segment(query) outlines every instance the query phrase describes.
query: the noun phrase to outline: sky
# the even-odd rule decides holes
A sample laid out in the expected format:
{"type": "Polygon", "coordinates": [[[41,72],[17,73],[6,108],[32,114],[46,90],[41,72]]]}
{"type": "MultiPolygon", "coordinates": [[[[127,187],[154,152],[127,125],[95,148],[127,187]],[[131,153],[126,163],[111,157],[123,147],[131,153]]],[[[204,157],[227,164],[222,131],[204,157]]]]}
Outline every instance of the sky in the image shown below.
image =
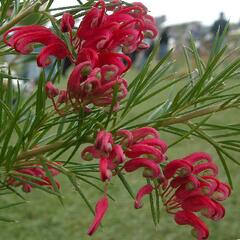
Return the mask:
{"type": "MultiPolygon", "coordinates": [[[[175,24],[192,21],[201,21],[205,25],[211,25],[218,17],[220,12],[223,11],[225,14],[227,20],[230,20],[230,22],[240,22],[240,0],[164,0],[125,0],[131,2],[138,1],[144,3],[148,8],[151,12],[151,15],[155,16],[166,15],[167,19],[164,25],[170,25],[175,24]]],[[[53,2],[55,7],[71,5],[77,4],[77,0],[57,0],[53,2]]]]}

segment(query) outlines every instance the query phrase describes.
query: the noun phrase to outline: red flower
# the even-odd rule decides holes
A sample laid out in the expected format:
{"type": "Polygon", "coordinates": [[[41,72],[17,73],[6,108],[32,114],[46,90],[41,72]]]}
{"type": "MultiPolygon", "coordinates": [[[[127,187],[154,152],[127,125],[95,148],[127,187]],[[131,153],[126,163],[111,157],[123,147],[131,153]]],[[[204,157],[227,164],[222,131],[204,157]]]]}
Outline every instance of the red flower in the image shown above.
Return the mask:
{"type": "Polygon", "coordinates": [[[71,32],[73,27],[74,27],[75,22],[73,17],[69,12],[68,14],[67,12],[63,14],[61,21],[61,31],[64,32],[71,32]]]}
{"type": "Polygon", "coordinates": [[[94,145],[86,147],[82,152],[82,158],[87,161],[91,160],[95,158],[99,159],[99,165],[100,177],[103,182],[104,182],[111,179],[112,175],[112,170],[115,170],[119,165],[125,161],[125,156],[121,146],[119,144],[115,144],[113,139],[112,134],[104,130],[101,130],[97,135],[96,140],[94,145]]]}
{"type": "Polygon", "coordinates": [[[68,95],[66,90],[60,90],[59,95],[57,101],[58,104],[67,103],[68,99],[68,95]]]}
{"type": "Polygon", "coordinates": [[[135,201],[135,205],[134,205],[136,209],[141,208],[142,206],[142,205],[141,201],[144,196],[150,194],[153,190],[153,189],[152,185],[148,184],[146,185],[145,185],[139,189],[139,191],[137,193],[135,201]]]}
{"type": "Polygon", "coordinates": [[[214,192],[212,196],[213,199],[217,201],[222,201],[229,197],[231,193],[231,187],[230,189],[229,185],[225,184],[226,183],[219,182],[217,187],[214,192]]]}
{"type": "Polygon", "coordinates": [[[147,144],[138,143],[129,147],[125,153],[127,157],[132,158],[140,157],[140,156],[145,154],[149,156],[148,157],[149,159],[151,155],[156,162],[161,162],[165,159],[161,150],[157,149],[156,147],[147,145],[147,144]]]}
{"type": "Polygon", "coordinates": [[[193,167],[187,161],[183,160],[174,160],[172,161],[166,165],[163,172],[165,177],[168,179],[172,178],[176,173],[178,170],[178,174],[182,177],[190,175],[193,169],[193,167]]]}
{"type": "Polygon", "coordinates": [[[147,169],[149,171],[145,171],[144,174],[145,177],[156,178],[160,176],[161,174],[159,165],[157,164],[153,161],[149,159],[145,158],[134,158],[136,159],[129,160],[129,161],[125,163],[124,168],[127,172],[132,172],[138,169],[139,168],[143,167],[147,169]]]}
{"type": "Polygon", "coordinates": [[[107,168],[109,168],[108,163],[108,159],[103,157],[101,158],[100,159],[99,165],[100,167],[100,173],[101,179],[103,182],[107,180],[110,180],[111,176],[111,171],[107,168]]]}
{"type": "Polygon", "coordinates": [[[192,164],[194,164],[198,162],[203,162],[205,160],[207,162],[211,162],[213,161],[211,156],[208,154],[204,152],[195,152],[183,158],[183,160],[185,160],[191,163],[192,164]]]}
{"type": "MultiPolygon", "coordinates": [[[[131,59],[126,54],[131,53],[138,48],[142,48],[147,46],[143,38],[148,37],[152,38],[156,36],[157,32],[156,24],[153,18],[147,14],[147,9],[142,3],[134,3],[133,6],[129,6],[124,3],[119,4],[119,1],[112,1],[116,5],[107,4],[107,9],[104,0],[99,0],[86,14],[80,24],[76,34],[72,33],[75,22],[73,16],[67,12],[63,14],[61,22],[61,31],[69,33],[72,54],[68,49],[64,41],[62,40],[49,29],[45,27],[36,25],[13,28],[4,34],[4,42],[22,54],[28,54],[33,50],[32,45],[36,43],[40,43],[44,45],[37,58],[37,65],[44,67],[50,64],[50,56],[53,56],[60,60],[67,57],[76,65],[73,70],[69,78],[67,86],[67,93],[63,92],[57,101],[58,104],[67,103],[71,103],[73,108],[77,110],[83,107],[85,109],[87,104],[92,104],[96,106],[107,106],[113,104],[114,88],[118,90],[115,106],[113,110],[118,110],[122,99],[126,97],[127,93],[127,82],[122,76],[132,65],[131,59]],[[75,60],[73,56],[77,56],[75,60]]],[[[56,110],[61,115],[63,110],[59,111],[54,101],[53,103],[56,110]]]]}
{"type": "Polygon", "coordinates": [[[214,220],[219,220],[224,217],[225,212],[224,209],[221,204],[218,203],[212,200],[209,197],[205,196],[197,195],[195,196],[189,197],[183,201],[182,206],[183,209],[187,211],[196,212],[197,212],[201,211],[202,215],[203,215],[214,220]]]}
{"type": "Polygon", "coordinates": [[[49,99],[56,97],[59,93],[59,89],[55,87],[52,83],[53,82],[47,82],[45,86],[45,90],[48,98],[51,98],[49,99]]]}
{"type": "MultiPolygon", "coordinates": [[[[18,180],[15,179],[14,176],[8,178],[7,181],[8,185],[17,186],[22,186],[22,190],[25,192],[30,192],[32,188],[36,187],[35,184],[41,186],[46,186],[50,188],[53,188],[52,184],[50,180],[47,176],[45,171],[41,165],[39,164],[32,164],[30,165],[25,165],[21,168],[16,170],[17,173],[20,173],[26,175],[24,176],[17,176],[18,180]],[[38,180],[32,179],[31,176],[38,178],[40,179],[38,180]],[[32,182],[34,184],[28,183],[24,181],[32,182]]],[[[59,175],[59,171],[55,168],[54,167],[55,164],[60,164],[56,162],[54,163],[48,163],[48,168],[52,175],[53,176],[59,175]]],[[[54,180],[58,188],[60,188],[60,183],[56,180],[54,180]]]]}
{"type": "Polygon", "coordinates": [[[162,198],[168,212],[175,214],[175,219],[178,224],[187,224],[192,225],[197,233],[198,239],[206,239],[208,235],[208,232],[205,228],[205,224],[194,214],[191,212],[199,212],[204,216],[213,220],[219,220],[225,216],[225,208],[219,203],[217,201],[225,200],[231,193],[230,187],[216,178],[218,171],[217,165],[213,162],[211,156],[202,152],[198,152],[187,156],[180,160],[176,160],[172,161],[166,165],[163,171],[164,175],[168,180],[168,186],[163,188],[162,198]],[[204,224],[204,228],[202,224],[204,224]]]}
{"type": "Polygon", "coordinates": [[[113,148],[109,155],[108,160],[108,167],[112,170],[116,168],[117,166],[125,161],[126,157],[121,146],[122,145],[117,144],[112,146],[114,147],[113,148]]]}
{"type": "Polygon", "coordinates": [[[100,131],[97,135],[95,145],[96,149],[98,149],[103,152],[111,152],[112,148],[113,141],[112,136],[112,134],[108,132],[107,132],[104,130],[100,131]]]}
{"type": "Polygon", "coordinates": [[[7,31],[4,35],[4,39],[5,43],[13,48],[22,54],[28,54],[33,50],[32,43],[40,43],[45,46],[40,52],[38,56],[37,61],[39,66],[43,67],[47,66],[50,62],[49,56],[54,56],[59,59],[62,59],[70,55],[69,51],[68,51],[67,47],[63,41],[49,29],[45,27],[37,25],[32,25],[28,26],[20,27],[13,28],[7,31]],[[7,37],[11,32],[12,34],[7,41],[7,37]]]}
{"type": "Polygon", "coordinates": [[[127,130],[119,130],[116,135],[122,137],[121,143],[124,147],[125,149],[124,153],[125,153],[127,157],[132,158],[146,157],[150,160],[155,161],[153,162],[160,163],[167,159],[166,158],[165,153],[167,149],[167,145],[164,141],[160,139],[159,134],[156,130],[156,129],[148,127],[145,127],[141,128],[135,129],[131,131],[127,130]]]}
{"type": "Polygon", "coordinates": [[[95,146],[89,146],[85,148],[84,149],[81,154],[81,156],[84,160],[89,161],[93,159],[94,158],[100,158],[101,156],[101,152],[100,154],[99,150],[96,149],[95,146]]]}
{"type": "Polygon", "coordinates": [[[193,227],[193,233],[197,238],[199,240],[207,239],[209,234],[208,229],[205,223],[199,219],[196,215],[189,211],[178,211],[175,215],[175,220],[177,224],[184,225],[189,225],[193,227]]]}
{"type": "Polygon", "coordinates": [[[91,236],[98,228],[108,208],[108,198],[105,196],[97,202],[95,209],[95,217],[91,225],[88,230],[88,235],[90,235],[91,236]]]}

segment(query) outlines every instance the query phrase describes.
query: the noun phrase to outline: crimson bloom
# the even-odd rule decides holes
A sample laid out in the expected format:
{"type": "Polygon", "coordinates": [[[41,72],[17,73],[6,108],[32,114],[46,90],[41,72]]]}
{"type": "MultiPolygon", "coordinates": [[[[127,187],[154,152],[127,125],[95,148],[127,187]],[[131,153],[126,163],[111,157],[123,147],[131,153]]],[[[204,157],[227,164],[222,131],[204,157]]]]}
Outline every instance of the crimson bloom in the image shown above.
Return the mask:
{"type": "Polygon", "coordinates": [[[196,215],[189,211],[178,211],[175,215],[175,220],[177,224],[182,225],[189,225],[193,227],[193,235],[197,237],[198,240],[200,240],[207,239],[209,234],[208,229],[205,223],[199,219],[196,215]]]}
{"type": "Polygon", "coordinates": [[[127,172],[132,172],[140,168],[144,167],[147,171],[143,172],[144,176],[152,178],[156,178],[160,176],[160,167],[155,162],[150,160],[151,159],[143,158],[135,158],[130,160],[125,163],[124,168],[127,172]]]}
{"type": "Polygon", "coordinates": [[[126,5],[117,1],[113,1],[113,5],[107,7],[104,1],[100,0],[86,13],[75,33],[73,29],[75,22],[73,16],[69,13],[64,13],[61,20],[61,31],[69,33],[65,38],[69,37],[70,51],[62,39],[46,27],[35,25],[12,28],[4,34],[4,40],[6,44],[22,54],[29,54],[33,49],[32,45],[41,43],[44,47],[41,50],[37,58],[37,64],[41,67],[45,67],[51,63],[50,56],[53,56],[60,60],[68,57],[75,65],[67,83],[67,90],[61,93],[56,104],[54,99],[50,97],[57,112],[61,114],[64,110],[64,105],[60,111],[57,105],[65,103],[67,109],[69,109],[68,105],[71,104],[74,110],[86,109],[86,105],[92,104],[99,107],[103,107],[112,105],[115,91],[117,91],[115,102],[114,111],[119,110],[120,102],[128,93],[127,86],[127,82],[122,76],[132,65],[131,59],[126,54],[133,53],[136,49],[145,47],[144,38],[155,38],[157,34],[157,29],[155,21],[152,17],[148,15],[146,7],[140,3],[135,3],[131,6],[126,5]]]}
{"type": "Polygon", "coordinates": [[[91,225],[88,230],[88,235],[90,235],[91,236],[98,228],[108,208],[108,198],[105,196],[99,200],[98,201],[95,208],[95,217],[91,225]]]}
{"type": "Polygon", "coordinates": [[[142,207],[142,205],[141,201],[144,196],[150,194],[153,190],[153,188],[151,184],[147,184],[145,185],[139,189],[139,191],[137,193],[134,206],[135,206],[136,210],[137,209],[142,207]]]}
{"type": "Polygon", "coordinates": [[[71,57],[67,47],[63,40],[62,40],[49,29],[45,27],[37,25],[29,25],[31,26],[16,27],[11,29],[6,32],[3,37],[6,44],[13,48],[20,53],[26,55],[33,51],[32,43],[33,44],[39,43],[45,46],[40,52],[37,58],[37,62],[39,67],[44,67],[50,64],[49,56],[53,56],[59,59],[63,59],[68,56],[71,57]],[[6,38],[10,35],[9,39],[6,38]]]}
{"type": "Polygon", "coordinates": [[[194,231],[198,239],[206,239],[208,236],[208,231],[206,225],[192,212],[199,212],[203,216],[211,219],[215,221],[219,220],[225,216],[225,208],[217,201],[222,201],[229,197],[231,190],[229,186],[216,178],[218,171],[218,167],[213,161],[211,156],[203,152],[197,152],[187,156],[182,159],[174,160],[167,164],[164,169],[163,173],[169,185],[163,189],[162,198],[166,207],[168,212],[175,214],[175,221],[179,224],[188,224],[194,227],[194,231]]]}
{"type": "Polygon", "coordinates": [[[53,98],[57,96],[58,96],[59,92],[59,89],[54,86],[51,82],[47,82],[45,86],[45,90],[47,95],[49,98],[53,98]]]}
{"type": "MultiPolygon", "coordinates": [[[[23,165],[25,166],[16,170],[16,173],[24,174],[24,176],[18,176],[17,174],[18,179],[15,179],[14,176],[9,177],[7,180],[8,185],[15,186],[15,187],[22,186],[22,190],[25,192],[31,192],[32,188],[36,187],[37,185],[41,186],[45,186],[51,188],[53,188],[52,183],[49,178],[48,178],[46,173],[42,166],[39,164],[31,164],[27,165],[23,165]],[[35,177],[39,179],[33,179],[30,177],[35,177]],[[32,184],[28,182],[32,182],[34,184],[32,184]]],[[[59,174],[59,171],[55,168],[54,167],[55,164],[60,164],[56,162],[57,163],[49,163],[47,166],[49,171],[51,172],[52,176],[55,176],[59,174]]],[[[57,187],[60,188],[60,183],[56,180],[54,180],[57,187]]]]}
{"type": "Polygon", "coordinates": [[[73,16],[69,13],[65,12],[62,17],[61,22],[61,31],[64,32],[71,32],[73,27],[74,27],[75,22],[73,16]]]}

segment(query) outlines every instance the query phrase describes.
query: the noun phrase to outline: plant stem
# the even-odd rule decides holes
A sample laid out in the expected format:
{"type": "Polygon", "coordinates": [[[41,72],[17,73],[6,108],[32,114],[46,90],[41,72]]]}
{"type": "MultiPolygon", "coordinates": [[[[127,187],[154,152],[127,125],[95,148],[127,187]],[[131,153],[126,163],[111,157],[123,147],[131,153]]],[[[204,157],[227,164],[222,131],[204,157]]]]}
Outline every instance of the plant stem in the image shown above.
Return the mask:
{"type": "Polygon", "coordinates": [[[238,107],[239,105],[239,103],[235,103],[229,106],[216,105],[203,109],[191,112],[191,113],[184,114],[184,115],[172,118],[167,119],[162,121],[157,122],[154,126],[154,127],[163,126],[167,126],[179,123],[183,123],[194,118],[200,117],[208,114],[224,110],[230,108],[238,107]]]}
{"type": "MultiPolygon", "coordinates": [[[[54,142],[56,143],[46,145],[42,147],[36,148],[29,150],[25,151],[18,155],[17,159],[19,160],[23,160],[24,159],[33,157],[40,154],[44,154],[45,153],[56,149],[56,150],[64,146],[65,146],[65,142],[64,141],[60,141],[58,142],[54,142]]],[[[75,142],[74,140],[73,143],[75,142]]]]}

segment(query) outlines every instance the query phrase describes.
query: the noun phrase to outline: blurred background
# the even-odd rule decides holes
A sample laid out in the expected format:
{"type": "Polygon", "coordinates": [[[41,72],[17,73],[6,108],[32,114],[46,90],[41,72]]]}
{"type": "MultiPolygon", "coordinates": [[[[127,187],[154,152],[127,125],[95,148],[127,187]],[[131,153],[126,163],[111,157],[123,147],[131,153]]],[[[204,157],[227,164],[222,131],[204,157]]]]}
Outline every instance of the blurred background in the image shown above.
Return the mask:
{"type": "MultiPolygon", "coordinates": [[[[174,48],[172,59],[178,63],[173,70],[180,74],[186,72],[186,67],[183,63],[183,46],[188,46],[191,34],[202,59],[207,59],[215,37],[217,33],[221,35],[229,22],[225,40],[230,50],[240,47],[240,0],[220,0],[216,1],[206,0],[197,1],[193,0],[165,0],[144,0],[140,2],[145,4],[156,19],[159,29],[159,36],[152,42],[148,42],[152,47],[144,52],[132,54],[131,57],[134,63],[134,69],[129,72],[126,78],[132,79],[143,66],[148,56],[155,45],[161,45],[155,61],[162,59],[170,49],[174,48]]],[[[61,206],[57,199],[37,190],[25,196],[29,199],[29,204],[15,208],[11,208],[6,212],[12,219],[17,219],[18,223],[0,223],[1,234],[0,239],[15,240],[87,240],[86,232],[92,217],[79,196],[65,179],[60,178],[63,188],[65,207],[61,206]]],[[[115,197],[116,201],[110,204],[110,208],[103,222],[103,227],[90,239],[97,240],[175,240],[195,239],[190,235],[190,228],[176,225],[172,217],[167,214],[162,209],[162,217],[159,225],[156,229],[152,222],[149,205],[146,200],[144,207],[138,210],[134,209],[132,200],[121,184],[118,179],[114,179],[109,191],[115,197]]],[[[224,205],[227,209],[226,216],[222,221],[216,223],[208,222],[210,231],[210,240],[235,240],[240,239],[240,200],[239,196],[240,192],[240,169],[230,163],[230,169],[232,173],[235,186],[232,197],[228,199],[224,205]]],[[[27,64],[21,65],[17,64],[19,57],[9,56],[5,61],[12,62],[15,67],[15,71],[23,76],[33,80],[26,83],[25,90],[28,94],[32,92],[39,75],[40,70],[36,65],[35,58],[26,59],[27,64]]],[[[204,142],[191,138],[170,149],[168,155],[170,159],[183,156],[194,151],[204,151],[208,152],[218,159],[214,149],[204,142]]],[[[234,119],[239,122],[240,117],[232,110],[225,114],[220,114],[212,119],[216,123],[228,123],[234,119]]],[[[94,205],[99,196],[95,189],[91,189],[88,185],[81,185],[82,189],[86,192],[90,202],[94,205]]],[[[70,0],[66,1],[56,0],[51,8],[73,5],[77,5],[78,1],[70,0]]],[[[65,73],[60,84],[65,87],[67,77],[71,67],[66,64],[65,73]]],[[[136,191],[141,184],[137,181],[138,177],[131,176],[130,182],[136,191]]],[[[173,142],[176,138],[163,133],[162,138],[169,142],[173,142]]],[[[220,164],[222,181],[227,179],[220,164]]],[[[74,161],[80,161],[79,152],[75,157],[74,161]]],[[[240,154],[232,153],[239,159],[240,154]]],[[[169,97],[158,95],[161,99],[169,97]]],[[[28,20],[27,24],[31,24],[32,20],[28,20]]],[[[1,201],[8,201],[4,197],[1,201]]]]}

